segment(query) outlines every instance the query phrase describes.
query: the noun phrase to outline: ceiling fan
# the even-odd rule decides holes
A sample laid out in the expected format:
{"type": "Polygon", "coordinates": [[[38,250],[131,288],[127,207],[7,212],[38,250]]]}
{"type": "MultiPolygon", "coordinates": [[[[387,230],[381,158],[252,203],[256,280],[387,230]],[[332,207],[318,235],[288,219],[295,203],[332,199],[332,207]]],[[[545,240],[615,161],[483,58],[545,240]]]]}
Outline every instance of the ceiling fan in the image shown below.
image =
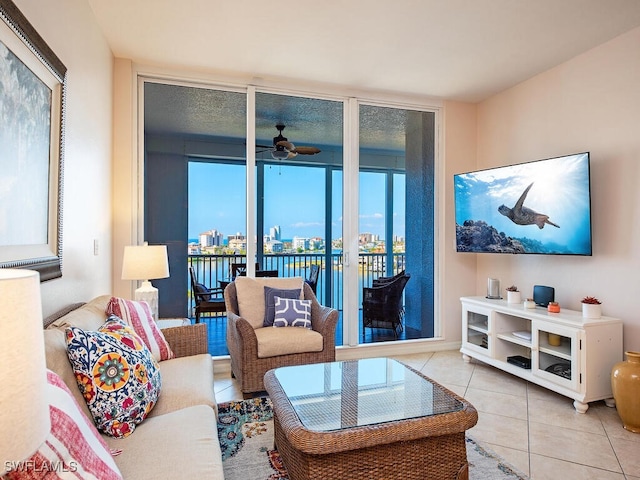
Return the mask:
{"type": "Polygon", "coordinates": [[[296,147],[293,143],[289,142],[287,138],[283,136],[282,132],[285,128],[284,124],[279,123],[275,126],[279,133],[276,137],[273,137],[273,146],[259,145],[255,145],[258,147],[266,150],[260,150],[258,153],[269,150],[273,158],[277,160],[289,159],[293,158],[299,154],[302,155],[312,155],[322,152],[318,147],[302,146],[296,147]]]}

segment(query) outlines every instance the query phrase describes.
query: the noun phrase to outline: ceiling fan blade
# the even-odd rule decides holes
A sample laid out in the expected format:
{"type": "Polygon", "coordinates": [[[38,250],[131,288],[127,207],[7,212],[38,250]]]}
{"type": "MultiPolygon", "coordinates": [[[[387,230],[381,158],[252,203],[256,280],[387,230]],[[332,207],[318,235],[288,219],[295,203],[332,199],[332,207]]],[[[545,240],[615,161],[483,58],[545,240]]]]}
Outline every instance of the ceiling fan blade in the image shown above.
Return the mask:
{"type": "Polygon", "coordinates": [[[256,144],[255,146],[256,148],[267,149],[272,149],[273,147],[273,145],[266,145],[256,144]]]}
{"type": "Polygon", "coordinates": [[[321,152],[320,148],[315,147],[303,146],[299,146],[301,147],[296,147],[292,150],[295,152],[302,155],[313,155],[321,152]]]}

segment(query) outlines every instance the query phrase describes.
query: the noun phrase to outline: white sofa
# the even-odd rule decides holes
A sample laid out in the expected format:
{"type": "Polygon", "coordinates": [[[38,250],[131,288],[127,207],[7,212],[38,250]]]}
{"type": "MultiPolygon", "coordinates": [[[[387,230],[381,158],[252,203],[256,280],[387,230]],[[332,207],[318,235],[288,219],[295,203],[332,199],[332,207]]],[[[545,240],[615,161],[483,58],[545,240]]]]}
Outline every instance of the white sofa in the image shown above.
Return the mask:
{"type": "MultiPolygon", "coordinates": [[[[161,478],[186,478],[218,480],[224,479],[221,451],[217,434],[217,414],[214,390],[213,364],[211,356],[207,353],[206,324],[200,324],[163,329],[163,334],[177,357],[159,363],[162,379],[162,386],[158,400],[150,414],[129,436],[119,439],[102,435],[110,448],[123,451],[114,459],[124,478],[135,480],[155,480],[161,478]]],[[[97,330],[106,320],[105,310],[111,296],[102,296],[60,315],[55,315],[45,320],[45,346],[47,367],[61,377],[72,392],[87,417],[92,418],[78,387],[66,352],[65,327],[76,326],[84,330],[97,330]]]]}

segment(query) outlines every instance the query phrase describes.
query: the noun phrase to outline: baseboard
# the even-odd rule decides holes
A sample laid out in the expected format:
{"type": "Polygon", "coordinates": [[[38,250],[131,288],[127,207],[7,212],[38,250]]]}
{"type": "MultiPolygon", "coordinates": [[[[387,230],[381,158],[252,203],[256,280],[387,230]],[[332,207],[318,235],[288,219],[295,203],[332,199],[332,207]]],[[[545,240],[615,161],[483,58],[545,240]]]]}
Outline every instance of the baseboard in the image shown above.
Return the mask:
{"type": "MultiPolygon", "coordinates": [[[[401,355],[455,350],[459,350],[461,346],[461,342],[447,342],[437,339],[409,340],[389,344],[381,343],[365,344],[352,347],[348,346],[340,346],[336,347],[336,361],[355,360],[364,358],[383,357],[391,357],[401,355]]],[[[231,373],[230,358],[227,354],[226,356],[220,356],[212,357],[214,365],[214,375],[225,375],[231,373]]]]}
{"type": "Polygon", "coordinates": [[[363,358],[382,357],[391,357],[400,355],[444,351],[455,350],[459,350],[461,346],[461,342],[447,342],[437,339],[408,340],[400,342],[388,343],[380,343],[364,344],[352,347],[348,346],[342,346],[336,347],[336,360],[340,361],[347,360],[354,360],[363,358]]]}
{"type": "Polygon", "coordinates": [[[223,356],[212,356],[213,363],[214,367],[214,377],[216,374],[221,375],[226,374],[230,374],[231,368],[230,357],[227,355],[223,356]]]}

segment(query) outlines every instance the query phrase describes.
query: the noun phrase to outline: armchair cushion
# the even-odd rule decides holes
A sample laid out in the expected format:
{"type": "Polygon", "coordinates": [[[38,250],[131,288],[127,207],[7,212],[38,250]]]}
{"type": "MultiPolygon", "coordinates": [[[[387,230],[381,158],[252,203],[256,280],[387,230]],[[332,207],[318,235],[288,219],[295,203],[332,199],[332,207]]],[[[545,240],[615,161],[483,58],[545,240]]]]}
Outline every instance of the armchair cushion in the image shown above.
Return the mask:
{"type": "Polygon", "coordinates": [[[254,329],[262,328],[264,324],[265,312],[265,296],[264,287],[267,286],[275,288],[288,289],[302,289],[303,281],[301,277],[274,278],[266,277],[256,278],[244,277],[237,277],[234,282],[237,290],[238,314],[249,322],[254,329]]]}
{"type": "Polygon", "coordinates": [[[305,328],[260,328],[255,330],[255,334],[257,339],[257,357],[259,358],[278,357],[276,356],[313,352],[321,352],[323,349],[323,336],[316,331],[305,328]]]}
{"type": "Polygon", "coordinates": [[[265,314],[263,326],[265,327],[274,326],[275,307],[276,303],[275,298],[300,299],[301,289],[282,289],[265,286],[264,288],[265,308],[265,314]]]}

